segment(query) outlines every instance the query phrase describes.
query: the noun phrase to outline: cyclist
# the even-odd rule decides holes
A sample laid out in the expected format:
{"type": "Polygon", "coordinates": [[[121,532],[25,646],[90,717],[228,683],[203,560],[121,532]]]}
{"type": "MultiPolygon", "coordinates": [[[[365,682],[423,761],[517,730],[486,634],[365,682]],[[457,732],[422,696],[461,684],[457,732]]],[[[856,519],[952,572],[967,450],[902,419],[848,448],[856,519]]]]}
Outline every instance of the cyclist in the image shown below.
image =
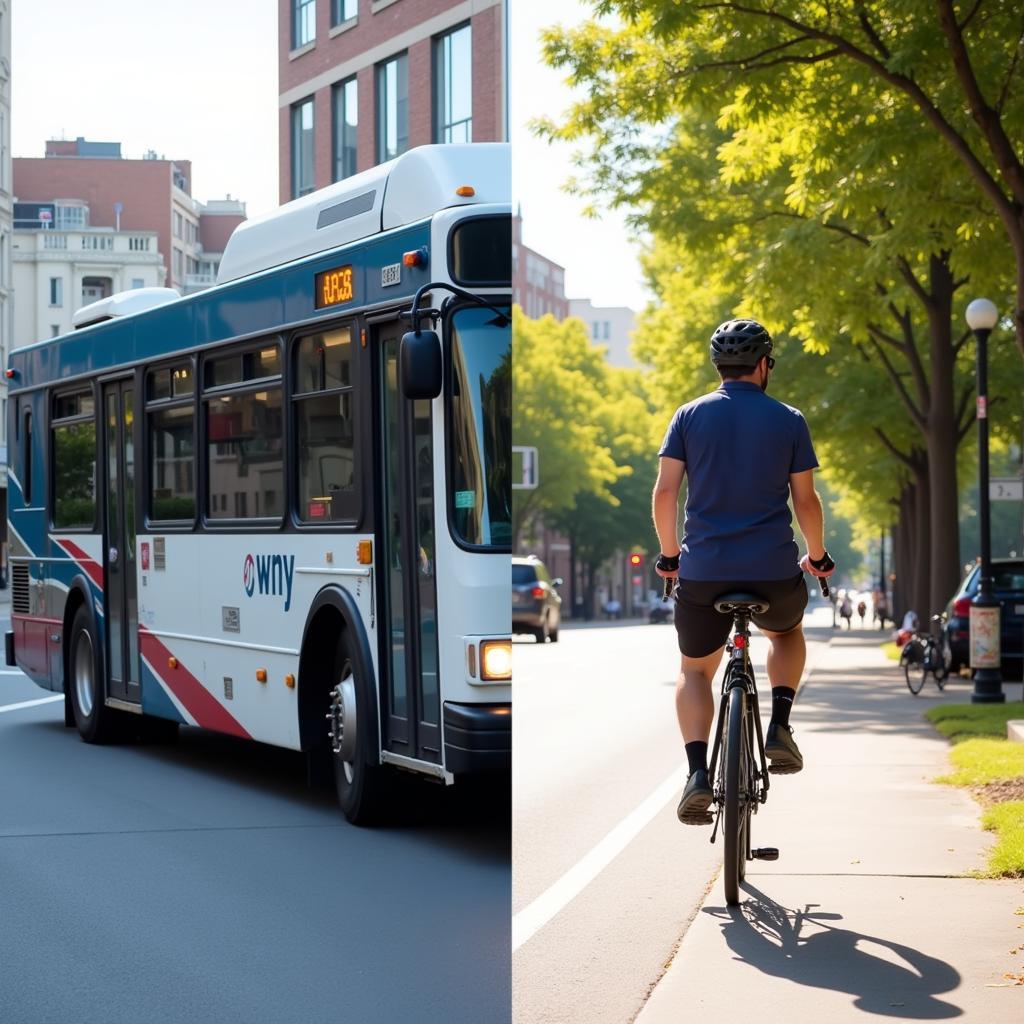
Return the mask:
{"type": "Polygon", "coordinates": [[[714,610],[714,601],[727,591],[751,591],[771,603],[767,613],[752,618],[771,643],[767,668],[772,688],[772,713],[764,748],[774,774],[800,772],[804,762],[789,725],[789,716],[806,660],[802,619],[808,596],[801,569],[817,576],[830,576],[836,567],[824,546],[822,504],[813,486],[813,471],[818,465],[803,414],[765,395],[774,363],[770,333],[755,320],[739,319],[722,323],[712,335],[709,353],[722,381],[718,389],[677,409],[660,450],[659,471],[653,494],[653,517],[662,550],[655,568],[662,578],[679,577],[675,621],[682,661],[676,692],[676,707],[690,771],[677,814],[687,824],[711,823],[712,792],[708,777],[708,744],[714,709],[711,681],[719,665],[733,619],[714,610]],[[789,496],[809,550],[799,562],[787,500],[789,496]],[[685,474],[688,481],[682,542],[677,535],[678,497],[685,474]]]}

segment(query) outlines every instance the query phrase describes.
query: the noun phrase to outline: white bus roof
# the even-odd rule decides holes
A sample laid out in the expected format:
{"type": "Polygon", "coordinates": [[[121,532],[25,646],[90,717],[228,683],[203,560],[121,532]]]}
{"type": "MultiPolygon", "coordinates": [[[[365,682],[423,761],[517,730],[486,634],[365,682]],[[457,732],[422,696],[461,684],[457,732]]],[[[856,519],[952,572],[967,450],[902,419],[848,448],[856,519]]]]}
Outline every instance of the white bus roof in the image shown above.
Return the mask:
{"type": "Polygon", "coordinates": [[[262,217],[241,223],[231,235],[220,264],[217,284],[228,282],[394,228],[424,220],[444,208],[482,203],[509,203],[511,199],[511,151],[508,143],[425,145],[411,150],[392,160],[299,198],[262,217]],[[455,191],[467,185],[474,190],[472,195],[461,196],[455,191]]]}

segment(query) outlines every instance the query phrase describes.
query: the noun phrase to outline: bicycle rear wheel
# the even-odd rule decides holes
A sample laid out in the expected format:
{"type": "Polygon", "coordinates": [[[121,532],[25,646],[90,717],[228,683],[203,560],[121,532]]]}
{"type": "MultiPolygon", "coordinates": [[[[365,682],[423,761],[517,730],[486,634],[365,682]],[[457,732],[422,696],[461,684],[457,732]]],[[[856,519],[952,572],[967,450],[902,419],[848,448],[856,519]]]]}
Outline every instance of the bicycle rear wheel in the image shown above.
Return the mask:
{"type": "Polygon", "coordinates": [[[918,648],[905,651],[901,659],[903,666],[906,684],[911,693],[915,695],[919,694],[924,685],[927,673],[927,666],[924,651],[918,648]]]}
{"type": "Polygon", "coordinates": [[[724,844],[724,869],[723,876],[726,901],[731,906],[739,903],[739,883],[744,879],[749,827],[749,805],[743,786],[747,757],[744,725],[746,694],[742,687],[733,687],[728,692],[725,746],[723,753],[723,763],[725,771],[724,844]]]}

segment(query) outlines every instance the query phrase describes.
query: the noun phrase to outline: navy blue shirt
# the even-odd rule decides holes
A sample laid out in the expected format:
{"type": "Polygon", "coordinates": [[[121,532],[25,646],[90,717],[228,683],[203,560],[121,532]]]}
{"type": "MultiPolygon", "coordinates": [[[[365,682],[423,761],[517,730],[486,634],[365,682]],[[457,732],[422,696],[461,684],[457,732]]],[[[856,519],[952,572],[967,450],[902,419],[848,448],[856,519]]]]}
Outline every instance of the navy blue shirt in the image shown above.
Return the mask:
{"type": "Polygon", "coordinates": [[[680,561],[680,577],[700,581],[749,581],[789,579],[800,573],[789,505],[789,475],[818,467],[807,424],[799,411],[766,395],[756,383],[728,380],[715,391],[680,407],[674,415],[658,455],[684,461],[688,483],[680,561]]]}

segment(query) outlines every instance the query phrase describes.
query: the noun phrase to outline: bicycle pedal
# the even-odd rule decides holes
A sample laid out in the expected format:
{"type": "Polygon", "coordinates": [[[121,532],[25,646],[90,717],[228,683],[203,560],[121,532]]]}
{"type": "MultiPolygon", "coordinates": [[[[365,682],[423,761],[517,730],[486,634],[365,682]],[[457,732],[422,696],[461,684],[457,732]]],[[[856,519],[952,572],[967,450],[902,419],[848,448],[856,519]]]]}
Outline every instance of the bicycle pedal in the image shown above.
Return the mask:
{"type": "Polygon", "coordinates": [[[765,847],[767,848],[758,848],[751,850],[750,859],[755,860],[762,860],[773,861],[777,860],[779,856],[779,852],[778,848],[765,847]]]}

